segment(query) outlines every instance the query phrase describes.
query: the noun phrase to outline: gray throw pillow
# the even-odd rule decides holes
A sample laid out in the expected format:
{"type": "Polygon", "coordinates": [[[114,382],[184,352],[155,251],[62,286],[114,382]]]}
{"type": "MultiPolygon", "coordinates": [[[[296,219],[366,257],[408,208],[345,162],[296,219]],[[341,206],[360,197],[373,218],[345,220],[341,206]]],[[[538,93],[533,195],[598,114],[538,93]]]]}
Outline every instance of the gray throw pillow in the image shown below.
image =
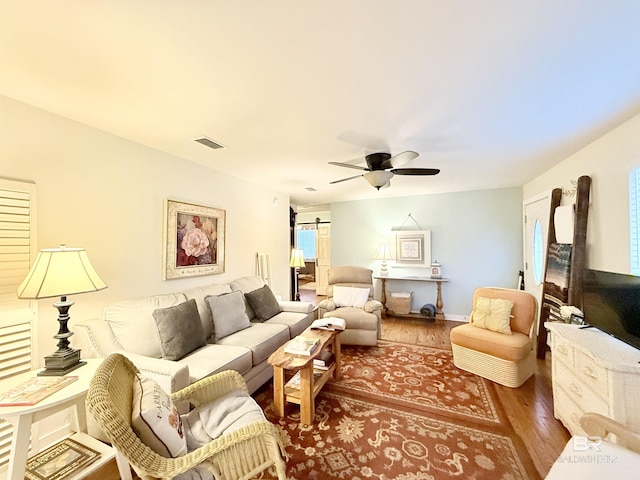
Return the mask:
{"type": "Polygon", "coordinates": [[[207,344],[203,328],[198,311],[196,301],[192,299],[178,305],[161,309],[157,309],[153,312],[153,316],[156,322],[160,339],[162,355],[164,359],[171,360],[178,360],[195,350],[207,344]]]}
{"type": "Polygon", "coordinates": [[[242,292],[238,291],[234,291],[227,294],[206,296],[205,299],[210,308],[214,325],[214,333],[216,341],[251,326],[249,319],[246,313],[244,300],[242,292]]]}
{"type": "Polygon", "coordinates": [[[245,294],[247,301],[253,310],[258,321],[263,322],[271,318],[281,312],[280,306],[275,296],[268,285],[264,285],[264,286],[251,292],[245,294]]]}

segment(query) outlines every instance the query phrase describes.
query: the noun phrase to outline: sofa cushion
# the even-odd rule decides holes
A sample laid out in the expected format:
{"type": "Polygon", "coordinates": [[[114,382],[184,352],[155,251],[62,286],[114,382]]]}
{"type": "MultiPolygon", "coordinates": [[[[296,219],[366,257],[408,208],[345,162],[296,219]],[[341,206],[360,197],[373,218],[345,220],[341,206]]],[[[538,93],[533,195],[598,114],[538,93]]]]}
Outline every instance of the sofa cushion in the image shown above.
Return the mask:
{"type": "Polygon", "coordinates": [[[506,335],[489,330],[476,327],[472,324],[463,324],[451,329],[450,336],[451,342],[457,345],[485,353],[489,355],[509,361],[517,362],[525,358],[530,354],[533,347],[531,340],[527,335],[515,331],[510,335],[506,335]]]}
{"type": "Polygon", "coordinates": [[[161,345],[162,357],[167,360],[178,360],[198,348],[206,344],[206,340],[197,307],[195,299],[191,299],[178,305],[161,309],[154,310],[153,315],[157,324],[161,345]]]}
{"type": "Polygon", "coordinates": [[[214,341],[214,327],[210,309],[204,298],[210,295],[219,295],[232,292],[231,287],[227,284],[213,284],[195,288],[183,292],[187,299],[195,299],[206,339],[212,342],[214,341]]]}
{"type": "Polygon", "coordinates": [[[302,333],[307,328],[310,326],[313,320],[313,316],[309,313],[300,313],[288,311],[282,311],[265,322],[267,324],[275,324],[286,325],[289,329],[289,337],[292,338],[302,333]]]}
{"type": "Polygon", "coordinates": [[[216,342],[229,335],[251,326],[251,324],[245,310],[245,304],[244,295],[239,291],[235,291],[230,293],[219,295],[206,296],[205,299],[211,311],[214,327],[214,334],[216,342]]]}
{"type": "Polygon", "coordinates": [[[141,441],[157,453],[165,457],[176,457],[184,455],[187,451],[186,439],[184,435],[180,416],[169,395],[153,380],[149,378],[135,376],[133,388],[132,427],[139,437],[141,441]]]}
{"type": "Polygon", "coordinates": [[[511,334],[510,322],[511,318],[511,313],[514,303],[513,301],[495,298],[489,298],[478,296],[476,300],[471,316],[471,323],[478,328],[482,328],[496,332],[506,334],[511,334]]]}
{"type": "Polygon", "coordinates": [[[217,344],[224,345],[233,345],[246,347],[252,351],[252,364],[256,365],[265,360],[277,349],[289,340],[289,330],[286,325],[265,323],[254,323],[252,328],[242,330],[226,337],[220,340],[217,344]]]}
{"type": "Polygon", "coordinates": [[[188,366],[189,380],[191,384],[212,374],[225,370],[234,370],[243,375],[247,374],[252,368],[252,353],[250,349],[240,346],[212,344],[208,344],[179,360],[175,363],[188,366]]]}
{"type": "MultiPolygon", "coordinates": [[[[258,276],[246,276],[233,280],[230,284],[231,290],[239,290],[244,294],[255,290],[264,286],[265,284],[264,280],[258,276]]],[[[255,319],[255,314],[253,310],[245,298],[246,307],[246,311],[249,318],[251,320],[255,319]]]]}
{"type": "Polygon", "coordinates": [[[184,302],[186,298],[182,293],[151,296],[135,300],[128,300],[116,302],[105,307],[103,318],[109,323],[114,335],[124,350],[141,355],[154,358],[162,357],[161,345],[155,320],[152,313],[158,309],[177,305],[184,302]]]}
{"type": "Polygon", "coordinates": [[[232,290],[239,290],[245,293],[253,291],[265,285],[264,281],[261,277],[257,276],[244,276],[246,277],[241,277],[230,282],[230,286],[232,290]]]}
{"type": "Polygon", "coordinates": [[[247,301],[254,312],[255,316],[255,320],[263,322],[273,317],[282,311],[279,303],[269,286],[265,284],[263,287],[244,294],[247,301]]]}
{"type": "Polygon", "coordinates": [[[370,290],[367,288],[357,288],[337,285],[333,287],[333,299],[338,307],[352,307],[363,308],[369,297],[370,290]]]}

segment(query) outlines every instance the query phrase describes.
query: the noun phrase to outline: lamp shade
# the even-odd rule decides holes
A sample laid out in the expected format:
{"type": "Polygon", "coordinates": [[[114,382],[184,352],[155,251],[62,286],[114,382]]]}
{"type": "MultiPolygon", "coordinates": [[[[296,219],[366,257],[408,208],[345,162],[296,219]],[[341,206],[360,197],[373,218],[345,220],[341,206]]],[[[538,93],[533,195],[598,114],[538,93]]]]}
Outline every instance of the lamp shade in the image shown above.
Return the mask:
{"type": "Polygon", "coordinates": [[[81,248],[69,248],[62,245],[58,248],[41,249],[27,276],[19,286],[17,292],[19,298],[28,299],[39,299],[98,291],[108,287],[98,275],[91,264],[85,250],[81,248]]]}
{"type": "Polygon", "coordinates": [[[290,262],[289,266],[292,267],[303,267],[305,266],[304,257],[304,253],[302,249],[297,249],[293,248],[291,254],[290,262]]]}
{"type": "Polygon", "coordinates": [[[375,170],[366,173],[362,176],[374,187],[378,189],[385,186],[395,174],[385,170],[375,170]]]}
{"type": "Polygon", "coordinates": [[[389,260],[394,259],[389,246],[387,243],[380,244],[375,253],[373,258],[377,260],[389,260]]]}

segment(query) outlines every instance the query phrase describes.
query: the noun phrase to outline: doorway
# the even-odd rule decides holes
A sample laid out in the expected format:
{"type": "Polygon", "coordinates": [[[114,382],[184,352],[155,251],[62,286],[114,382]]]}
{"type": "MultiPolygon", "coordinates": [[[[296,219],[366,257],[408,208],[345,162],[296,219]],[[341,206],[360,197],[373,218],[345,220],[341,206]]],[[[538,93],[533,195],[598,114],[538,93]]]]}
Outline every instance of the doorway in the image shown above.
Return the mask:
{"type": "Polygon", "coordinates": [[[547,246],[548,242],[551,201],[551,191],[523,200],[524,226],[524,265],[525,269],[524,278],[525,291],[530,292],[538,301],[538,319],[536,323],[536,331],[537,331],[543,297],[543,288],[546,264],[547,246]]]}

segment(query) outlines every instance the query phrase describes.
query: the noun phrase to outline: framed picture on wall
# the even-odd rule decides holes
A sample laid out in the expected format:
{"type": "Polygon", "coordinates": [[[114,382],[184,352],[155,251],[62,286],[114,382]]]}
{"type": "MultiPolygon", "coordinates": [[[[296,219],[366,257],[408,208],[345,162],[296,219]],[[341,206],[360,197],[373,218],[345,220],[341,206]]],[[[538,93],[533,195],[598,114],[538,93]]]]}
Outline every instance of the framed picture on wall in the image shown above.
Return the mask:
{"type": "Polygon", "coordinates": [[[431,239],[429,230],[408,230],[404,231],[397,231],[395,235],[396,257],[395,266],[402,267],[429,267],[431,263],[431,239]]]}
{"type": "Polygon", "coordinates": [[[225,210],[175,201],[166,199],[164,207],[163,270],[163,280],[224,273],[225,269],[225,234],[226,214],[225,210]]]}

